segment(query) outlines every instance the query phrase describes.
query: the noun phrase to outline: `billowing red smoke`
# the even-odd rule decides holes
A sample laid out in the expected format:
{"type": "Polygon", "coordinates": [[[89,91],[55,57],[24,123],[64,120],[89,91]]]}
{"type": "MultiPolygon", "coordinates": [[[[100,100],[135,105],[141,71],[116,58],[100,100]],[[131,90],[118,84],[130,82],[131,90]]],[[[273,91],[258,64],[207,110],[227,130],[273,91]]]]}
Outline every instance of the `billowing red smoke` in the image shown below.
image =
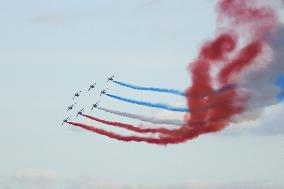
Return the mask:
{"type": "Polygon", "coordinates": [[[191,75],[192,85],[186,91],[187,104],[191,112],[186,116],[184,125],[180,129],[170,130],[161,128],[155,129],[145,129],[130,125],[115,122],[111,122],[85,115],[84,116],[99,122],[141,133],[159,133],[158,137],[121,136],[117,134],[78,123],[70,122],[69,123],[111,138],[123,141],[129,141],[144,142],[164,145],[184,142],[205,133],[216,132],[225,128],[230,122],[233,117],[243,112],[250,97],[249,95],[238,91],[239,75],[251,65],[255,63],[256,58],[262,55],[265,41],[265,35],[269,34],[273,29],[277,27],[277,16],[274,10],[270,7],[262,6],[258,4],[256,0],[220,0],[217,6],[218,15],[217,34],[216,38],[205,43],[202,47],[195,61],[190,64],[188,68],[191,75]],[[213,66],[220,67],[218,75],[212,75],[211,70],[213,66]],[[218,88],[222,88],[227,89],[216,92],[218,88]]]}
{"type": "Polygon", "coordinates": [[[262,53],[264,35],[270,32],[273,28],[277,26],[277,18],[274,10],[268,7],[258,7],[256,0],[221,0],[218,4],[218,30],[221,34],[218,35],[215,40],[208,42],[202,47],[197,60],[190,65],[189,69],[192,73],[192,86],[187,90],[188,98],[187,97],[188,106],[193,112],[187,116],[186,120],[188,124],[184,127],[194,127],[189,123],[204,120],[204,124],[196,126],[195,131],[197,135],[210,132],[215,132],[221,130],[227,126],[234,115],[241,113],[245,109],[247,100],[250,99],[248,95],[238,93],[238,88],[232,88],[223,92],[203,98],[204,94],[209,94],[213,92],[213,81],[222,87],[234,83],[238,83],[238,75],[250,65],[254,63],[255,59],[262,53]],[[222,66],[217,76],[213,77],[210,72],[210,68],[217,65],[222,66]],[[212,107],[207,111],[202,111],[201,107],[209,106],[208,105],[212,107]],[[242,47],[239,41],[242,37],[242,47]],[[190,94],[194,94],[192,97],[190,94]],[[200,98],[197,97],[199,94],[200,98]]]}

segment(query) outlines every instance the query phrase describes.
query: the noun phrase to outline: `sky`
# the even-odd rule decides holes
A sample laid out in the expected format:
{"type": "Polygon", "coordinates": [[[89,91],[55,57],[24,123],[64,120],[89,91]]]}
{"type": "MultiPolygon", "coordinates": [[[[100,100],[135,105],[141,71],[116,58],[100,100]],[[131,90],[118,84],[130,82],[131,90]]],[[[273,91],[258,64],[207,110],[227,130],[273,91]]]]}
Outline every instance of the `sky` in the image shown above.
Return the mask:
{"type": "MultiPolygon", "coordinates": [[[[0,189],[50,188],[61,189],[69,188],[79,189],[83,188],[120,189],[172,188],[189,189],[230,188],[234,189],[247,188],[284,188],[284,131],[283,124],[284,103],[267,107],[260,117],[255,120],[232,125],[220,133],[204,135],[183,144],[164,147],[142,143],[123,143],[76,128],[72,128],[61,125],[63,119],[70,115],[75,119],[103,128],[107,126],[74,117],[75,112],[66,113],[67,106],[73,103],[72,97],[75,92],[82,90],[82,95],[78,100],[78,109],[85,107],[90,114],[107,119],[137,124],[136,120],[129,120],[97,110],[91,111],[91,105],[101,99],[102,106],[145,115],[163,116],[165,112],[127,104],[105,97],[99,98],[99,90],[107,88],[113,93],[137,99],[162,102],[182,106],[186,103],[184,98],[129,90],[113,84],[106,84],[106,78],[115,73],[117,79],[146,86],[152,86],[185,90],[191,83],[187,67],[194,59],[202,43],[214,36],[216,23],[215,1],[211,0],[192,1],[184,0],[175,1],[165,0],[86,0],[80,1],[54,0],[42,1],[28,0],[24,1],[16,0],[6,1],[0,0],[0,67],[1,102],[0,163],[0,189]],[[85,92],[93,81],[97,83],[95,90],[89,93],[85,92]]],[[[283,19],[283,8],[278,9],[283,19]]]]}

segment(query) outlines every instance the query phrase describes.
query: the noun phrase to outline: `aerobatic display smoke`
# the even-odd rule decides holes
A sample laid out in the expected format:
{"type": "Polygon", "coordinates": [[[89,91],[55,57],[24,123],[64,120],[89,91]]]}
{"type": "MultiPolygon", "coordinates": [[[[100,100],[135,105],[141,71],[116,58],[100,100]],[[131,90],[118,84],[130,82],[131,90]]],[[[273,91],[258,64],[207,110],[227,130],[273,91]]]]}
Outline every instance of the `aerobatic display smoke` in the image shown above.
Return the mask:
{"type": "Polygon", "coordinates": [[[281,91],[279,95],[278,94],[278,99],[279,101],[283,101],[284,99],[284,76],[279,76],[278,78],[277,76],[276,82],[277,86],[281,88],[281,91]]]}
{"type": "Polygon", "coordinates": [[[132,125],[118,122],[114,122],[101,119],[88,115],[83,114],[81,115],[92,120],[102,123],[112,126],[118,127],[130,130],[130,131],[134,131],[140,133],[157,133],[170,134],[171,132],[171,130],[164,128],[141,128],[137,126],[132,125]]]}
{"type": "Polygon", "coordinates": [[[101,107],[96,108],[102,110],[104,110],[103,111],[117,115],[129,118],[136,119],[142,121],[151,123],[156,124],[165,124],[169,125],[182,126],[184,122],[182,120],[166,119],[160,119],[153,117],[147,117],[142,115],[138,115],[130,113],[118,111],[105,108],[101,107]]]}
{"type": "Polygon", "coordinates": [[[189,109],[187,108],[182,108],[172,107],[172,106],[160,103],[154,103],[142,101],[140,101],[129,99],[114,95],[107,93],[105,95],[112,98],[122,101],[143,106],[151,107],[156,108],[163,109],[171,111],[182,112],[189,112],[189,109]]]}
{"type": "MultiPolygon", "coordinates": [[[[166,105],[137,101],[109,94],[106,95],[113,98],[134,104],[164,109],[172,111],[187,112],[182,126],[174,129],[158,128],[144,128],[137,126],[116,122],[112,122],[86,115],[82,115],[95,121],[133,131],[138,134],[131,136],[125,136],[79,123],[69,122],[68,123],[114,139],[127,142],[132,141],[164,145],[181,143],[192,139],[204,134],[220,131],[228,126],[231,122],[242,122],[251,119],[247,114],[255,111],[260,112],[266,107],[279,102],[283,96],[284,81],[283,76],[284,67],[283,58],[284,31],[279,22],[276,8],[269,4],[270,1],[244,0],[219,0],[216,7],[217,13],[217,27],[214,39],[206,41],[201,47],[195,60],[189,64],[188,69],[190,73],[192,85],[187,88],[184,95],[186,99],[188,108],[179,109],[166,105]],[[157,133],[152,136],[144,135],[147,133],[157,133]],[[219,70],[213,74],[212,69],[219,70]],[[141,133],[146,133],[141,136],[141,133]]],[[[148,119],[138,116],[120,112],[113,111],[100,108],[104,111],[123,116],[138,119],[143,121],[148,119]]],[[[139,90],[149,90],[160,91],[155,88],[146,88],[115,81],[116,84],[139,90]]],[[[155,119],[149,121],[155,124],[155,119]]],[[[160,92],[168,91],[162,89],[160,92]]]]}
{"type": "Polygon", "coordinates": [[[106,131],[107,130],[97,128],[80,123],[72,122],[66,122],[74,126],[80,127],[86,130],[88,130],[107,137],[121,141],[128,142],[132,141],[139,142],[145,142],[153,144],[161,144],[161,140],[164,143],[173,143],[171,144],[178,143],[175,139],[164,138],[162,135],[160,138],[145,137],[135,136],[123,136],[112,132],[106,131]]]}
{"type": "Polygon", "coordinates": [[[176,95],[185,96],[185,92],[173,89],[156,88],[152,87],[144,87],[138,86],[131,84],[125,83],[120,81],[114,80],[113,82],[122,86],[127,87],[133,89],[145,91],[153,91],[157,92],[173,94],[176,95]]]}

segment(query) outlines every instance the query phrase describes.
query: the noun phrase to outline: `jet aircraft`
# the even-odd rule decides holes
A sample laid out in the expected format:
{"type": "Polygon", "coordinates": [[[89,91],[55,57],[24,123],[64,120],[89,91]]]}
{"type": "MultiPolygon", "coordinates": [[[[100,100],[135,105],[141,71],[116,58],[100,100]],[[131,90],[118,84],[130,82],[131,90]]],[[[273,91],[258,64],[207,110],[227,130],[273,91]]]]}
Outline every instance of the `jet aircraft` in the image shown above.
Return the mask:
{"type": "Polygon", "coordinates": [[[107,82],[112,81],[113,81],[115,76],[113,74],[112,76],[108,78],[107,82]]]}
{"type": "Polygon", "coordinates": [[[100,96],[101,96],[107,93],[107,89],[105,89],[101,91],[100,96]]]}
{"type": "Polygon", "coordinates": [[[95,88],[96,83],[95,83],[91,85],[90,84],[88,91],[89,91],[94,88],[95,88]]]}
{"type": "Polygon", "coordinates": [[[92,109],[97,108],[100,101],[98,102],[94,104],[93,104],[91,109],[94,110],[92,109]]]}
{"type": "Polygon", "coordinates": [[[82,108],[79,112],[78,110],[76,117],[78,117],[78,115],[82,115],[84,112],[84,108],[82,108]]]}
{"type": "Polygon", "coordinates": [[[71,110],[75,107],[76,103],[71,105],[69,107],[68,105],[67,111],[71,110]]]}
{"type": "Polygon", "coordinates": [[[79,97],[82,91],[78,91],[80,92],[75,93],[73,99],[76,97],[79,97]]]}
{"type": "Polygon", "coordinates": [[[64,119],[62,123],[62,126],[65,122],[66,124],[70,119],[70,117],[69,117],[65,119],[64,119]]]}

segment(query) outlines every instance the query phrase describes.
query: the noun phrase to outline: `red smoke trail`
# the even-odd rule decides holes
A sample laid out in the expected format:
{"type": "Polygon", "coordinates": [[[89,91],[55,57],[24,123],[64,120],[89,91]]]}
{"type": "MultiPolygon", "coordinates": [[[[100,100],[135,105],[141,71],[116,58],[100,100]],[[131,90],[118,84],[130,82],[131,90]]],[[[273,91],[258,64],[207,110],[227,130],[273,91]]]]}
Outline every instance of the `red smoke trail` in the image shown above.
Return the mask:
{"type": "Polygon", "coordinates": [[[164,144],[162,145],[171,144],[175,144],[179,143],[184,142],[184,139],[180,137],[171,137],[167,136],[167,137],[161,135],[159,138],[142,137],[136,136],[124,136],[111,132],[109,132],[105,130],[97,128],[80,123],[72,122],[66,122],[69,124],[83,128],[83,129],[91,131],[96,133],[102,135],[106,136],[110,138],[126,142],[134,141],[137,142],[146,142],[152,144],[164,144]]]}
{"type": "Polygon", "coordinates": [[[260,53],[262,48],[262,44],[261,41],[256,41],[252,43],[243,48],[237,57],[233,60],[223,69],[221,71],[219,74],[220,83],[224,83],[223,84],[228,82],[229,78],[233,74],[239,73],[243,69],[247,66],[254,62],[253,61],[260,53]]]}
{"type": "MultiPolygon", "coordinates": [[[[263,49],[265,42],[265,36],[273,31],[277,26],[278,22],[276,13],[272,8],[259,5],[256,0],[220,0],[217,7],[218,15],[217,29],[218,33],[216,38],[205,43],[201,49],[196,60],[191,63],[188,68],[191,73],[192,86],[189,87],[186,92],[187,102],[189,109],[193,111],[185,117],[185,125],[179,129],[173,130],[169,133],[160,134],[158,138],[154,138],[131,136],[123,136],[100,129],[77,123],[69,123],[118,140],[127,141],[145,142],[163,145],[181,143],[199,136],[199,135],[219,131],[228,126],[233,117],[245,111],[250,96],[244,93],[240,93],[238,88],[231,84],[238,84],[240,76],[250,65],[254,64],[256,59],[263,54],[263,49]],[[211,67],[217,65],[220,69],[219,73],[214,77],[211,73],[211,67]],[[221,90],[217,93],[215,87],[217,83],[219,89],[228,86],[233,86],[226,90],[221,90]]],[[[141,132],[141,129],[131,125],[120,125],[120,127],[141,132]]],[[[111,122],[104,121],[104,123],[112,125],[111,122]]]]}
{"type": "Polygon", "coordinates": [[[135,132],[142,133],[154,133],[169,134],[169,135],[173,133],[172,130],[171,130],[164,128],[141,128],[133,125],[121,123],[119,122],[113,122],[104,120],[88,115],[82,114],[82,116],[86,117],[92,120],[103,123],[109,125],[118,127],[130,130],[135,132]]]}

